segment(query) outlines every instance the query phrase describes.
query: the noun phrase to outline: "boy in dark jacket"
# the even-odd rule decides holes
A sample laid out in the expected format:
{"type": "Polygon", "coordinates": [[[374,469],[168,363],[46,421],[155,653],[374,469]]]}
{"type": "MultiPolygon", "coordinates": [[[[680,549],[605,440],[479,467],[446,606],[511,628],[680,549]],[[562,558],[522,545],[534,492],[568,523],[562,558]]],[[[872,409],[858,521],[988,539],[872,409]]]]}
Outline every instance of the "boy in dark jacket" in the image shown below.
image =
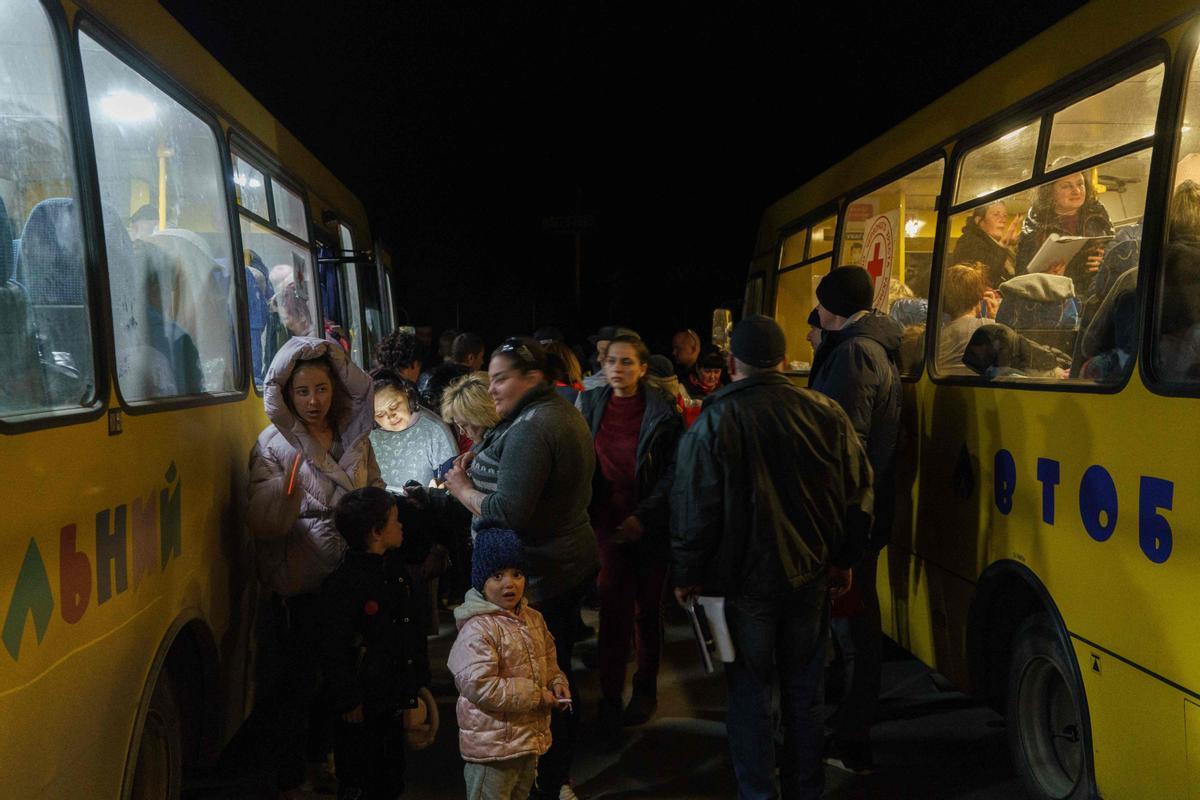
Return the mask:
{"type": "Polygon", "coordinates": [[[405,715],[419,709],[418,691],[430,682],[425,638],[411,604],[410,588],[399,551],[404,536],[394,496],[381,488],[367,487],[346,494],[335,509],[335,524],[349,546],[342,564],[323,584],[321,654],[329,702],[336,719],[334,754],[340,799],[394,798],[403,792],[405,715]]]}

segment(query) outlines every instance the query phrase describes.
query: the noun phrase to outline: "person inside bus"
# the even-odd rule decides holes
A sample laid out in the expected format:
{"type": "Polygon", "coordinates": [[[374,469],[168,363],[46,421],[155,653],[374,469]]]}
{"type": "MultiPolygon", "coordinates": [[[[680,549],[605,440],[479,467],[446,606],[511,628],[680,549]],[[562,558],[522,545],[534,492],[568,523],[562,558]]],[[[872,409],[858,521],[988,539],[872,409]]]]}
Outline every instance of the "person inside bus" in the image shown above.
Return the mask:
{"type": "Polygon", "coordinates": [[[341,562],[347,545],[334,526],[334,510],[339,500],[350,491],[367,486],[385,487],[370,440],[373,423],[371,380],[338,345],[321,339],[297,336],[284,343],[269,367],[263,389],[263,406],[270,423],[261,433],[250,454],[247,526],[254,539],[259,580],[278,597],[281,650],[279,670],[274,691],[253,714],[260,722],[248,729],[251,739],[268,748],[274,763],[278,787],[285,796],[304,796],[299,788],[306,778],[305,762],[321,764],[329,747],[321,739],[326,727],[324,716],[308,720],[321,688],[317,652],[321,584],[341,562]]]}
{"type": "Polygon", "coordinates": [[[951,264],[979,262],[987,266],[985,277],[990,287],[994,288],[1015,274],[1015,244],[1018,238],[1021,223],[1019,218],[1010,216],[1004,201],[996,201],[973,209],[964,225],[961,235],[956,244],[951,259],[951,264]]]}
{"type": "Polygon", "coordinates": [[[943,321],[938,334],[936,367],[939,375],[971,375],[976,374],[963,364],[962,357],[968,342],[976,329],[993,322],[1000,304],[999,295],[988,287],[984,274],[987,269],[985,264],[957,264],[948,268],[943,277],[941,308],[943,321]]]}
{"type": "Polygon", "coordinates": [[[263,359],[268,365],[272,362],[284,343],[292,336],[310,336],[312,332],[312,319],[308,305],[297,284],[295,268],[292,264],[277,264],[271,268],[268,276],[271,286],[272,295],[268,303],[270,314],[263,336],[263,359]]]}
{"type": "Polygon", "coordinates": [[[158,230],[158,212],[154,205],[144,204],[136,210],[129,220],[128,231],[130,239],[136,241],[148,238],[158,230]]]}
{"type": "MultiPolygon", "coordinates": [[[[1106,210],[1095,195],[1094,188],[1085,172],[1068,174],[1038,187],[1035,201],[1029,210],[1022,225],[1020,242],[1017,247],[1015,266],[1017,274],[1026,274],[1027,266],[1051,234],[1063,236],[1107,236],[1113,234],[1113,228],[1106,210]]],[[[1080,250],[1070,262],[1053,265],[1049,270],[1052,274],[1065,275],[1075,283],[1077,293],[1086,291],[1104,256],[1104,246],[1080,250]]]]}
{"type": "Polygon", "coordinates": [[[1170,227],[1164,257],[1159,366],[1163,378],[1171,380],[1195,380],[1200,377],[1200,185],[1191,180],[1183,180],[1175,191],[1170,206],[1170,227]]]}

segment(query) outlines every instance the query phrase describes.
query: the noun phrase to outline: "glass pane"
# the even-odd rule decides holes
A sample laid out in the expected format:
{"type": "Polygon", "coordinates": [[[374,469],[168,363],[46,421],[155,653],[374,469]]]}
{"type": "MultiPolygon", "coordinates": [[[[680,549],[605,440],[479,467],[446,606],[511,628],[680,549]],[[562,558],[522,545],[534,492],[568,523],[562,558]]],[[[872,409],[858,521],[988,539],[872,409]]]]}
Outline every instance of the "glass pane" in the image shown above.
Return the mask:
{"type": "Polygon", "coordinates": [[[1128,143],[1153,135],[1165,68],[1160,64],[1065,108],[1054,115],[1047,159],[1047,172],[1128,143]]]}
{"type": "Polygon", "coordinates": [[[836,216],[832,216],[812,226],[808,253],[807,258],[811,259],[833,251],[836,229],[836,216]]]}
{"type": "Polygon", "coordinates": [[[106,225],[105,233],[116,346],[117,376],[124,397],[129,400],[237,390],[241,370],[236,335],[236,299],[231,238],[224,188],[224,169],[213,129],[83,33],[79,36],[93,132],[102,204],[115,214],[131,219],[128,228],[106,225]]]}
{"type": "Polygon", "coordinates": [[[859,264],[871,274],[875,287],[875,307],[890,314],[906,328],[900,354],[902,374],[911,375],[919,373],[933,250],[933,243],[937,226],[937,201],[941,187],[944,162],[940,159],[847,205],[844,215],[840,265],[859,264]]]}
{"type": "Polygon", "coordinates": [[[781,246],[779,262],[779,268],[785,268],[802,262],[805,257],[805,246],[809,229],[805,228],[786,237],[781,246]]]}
{"type": "Polygon", "coordinates": [[[790,371],[807,371],[811,365],[813,349],[808,337],[810,330],[808,323],[809,314],[816,305],[815,288],[820,279],[830,271],[832,261],[829,257],[816,262],[778,274],[774,317],[784,330],[787,342],[786,369],[790,371]]]}
{"type": "Polygon", "coordinates": [[[1004,134],[992,141],[968,152],[960,162],[958,182],[954,201],[955,205],[992,193],[1032,177],[1040,128],[1039,120],[1004,134]]]}
{"type": "MultiPolygon", "coordinates": [[[[345,304],[342,319],[349,337],[351,358],[358,364],[365,367],[367,363],[363,360],[362,339],[359,323],[361,315],[361,301],[359,295],[358,264],[351,262],[339,266],[339,282],[340,292],[345,304]]],[[[354,251],[354,245],[350,228],[339,223],[339,236],[342,255],[351,255],[354,251]]]]}
{"type": "Polygon", "coordinates": [[[951,217],[940,301],[936,375],[981,375],[991,380],[1119,382],[1131,365],[1136,343],[1136,276],[1151,150],[1146,149],[1088,170],[1072,174],[951,217]],[[1054,246],[1075,249],[1052,253],[1054,246]]]}
{"type": "Polygon", "coordinates": [[[1200,58],[1194,58],[1187,85],[1180,141],[1179,160],[1175,169],[1173,194],[1169,206],[1167,241],[1163,257],[1161,287],[1156,299],[1154,339],[1152,345],[1152,361],[1154,373],[1161,380],[1200,384],[1200,58]]]}
{"type": "Polygon", "coordinates": [[[267,195],[266,180],[263,173],[239,156],[234,153],[233,158],[233,178],[235,186],[237,201],[242,207],[262,218],[269,220],[270,216],[267,195]]]}
{"type": "Polygon", "coordinates": [[[760,274],[752,277],[748,282],[744,294],[743,317],[762,313],[763,292],[764,280],[764,276],[760,274]]]}
{"type": "Polygon", "coordinates": [[[313,288],[311,253],[269,229],[242,216],[240,222],[247,279],[253,374],[257,388],[261,388],[266,371],[279,348],[293,335],[314,336],[313,321],[316,315],[316,297],[313,288]]]}
{"type": "Polygon", "coordinates": [[[279,227],[303,240],[308,241],[308,232],[305,217],[303,201],[300,195],[273,179],[271,183],[276,217],[275,222],[279,227]]]}
{"type": "Polygon", "coordinates": [[[363,274],[361,283],[363,292],[362,299],[365,324],[365,334],[363,344],[363,352],[364,364],[371,364],[378,343],[384,335],[384,316],[379,289],[379,282],[377,268],[374,264],[360,264],[359,267],[363,274]]]}
{"type": "MultiPolygon", "coordinates": [[[[40,4],[31,0],[0,0],[0,376],[0,415],[13,415],[87,405],[96,396],[82,229],[62,77],[52,28],[40,4]]],[[[124,220],[109,217],[106,209],[105,222],[120,228],[124,220]]]]}

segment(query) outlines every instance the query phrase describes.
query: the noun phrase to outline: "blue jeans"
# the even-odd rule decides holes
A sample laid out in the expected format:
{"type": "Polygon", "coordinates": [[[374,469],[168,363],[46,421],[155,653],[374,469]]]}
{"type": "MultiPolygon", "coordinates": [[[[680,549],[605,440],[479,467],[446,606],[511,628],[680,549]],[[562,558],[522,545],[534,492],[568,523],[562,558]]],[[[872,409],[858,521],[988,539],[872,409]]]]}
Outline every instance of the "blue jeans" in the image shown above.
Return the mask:
{"type": "Polygon", "coordinates": [[[829,606],[827,584],[824,576],[799,589],[771,600],[734,596],[726,599],[726,618],[737,653],[735,662],[725,665],[729,693],[726,723],[740,800],[774,800],[778,797],[774,777],[776,763],[780,768],[780,783],[784,800],[806,800],[820,797],[824,787],[822,701],[822,688],[825,645],[829,634],[829,606]],[[782,750],[777,757],[772,702],[776,680],[779,686],[784,737],[782,750]]]}

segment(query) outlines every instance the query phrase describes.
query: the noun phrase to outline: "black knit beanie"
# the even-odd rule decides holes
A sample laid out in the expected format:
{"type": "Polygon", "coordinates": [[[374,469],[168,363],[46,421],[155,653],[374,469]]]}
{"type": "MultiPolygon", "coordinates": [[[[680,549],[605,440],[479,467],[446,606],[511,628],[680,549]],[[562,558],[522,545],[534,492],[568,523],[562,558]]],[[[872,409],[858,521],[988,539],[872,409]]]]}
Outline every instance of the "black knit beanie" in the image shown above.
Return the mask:
{"type": "Polygon", "coordinates": [[[751,315],[740,321],[734,328],[730,342],[730,349],[735,358],[748,365],[761,368],[773,367],[785,358],[786,352],[786,340],[782,329],[774,319],[761,315],[751,315]]]}
{"type": "Polygon", "coordinates": [[[862,268],[857,266],[844,266],[833,270],[821,279],[816,288],[816,294],[820,303],[827,311],[842,317],[848,317],[860,311],[871,308],[874,296],[870,275],[862,268]]]}

